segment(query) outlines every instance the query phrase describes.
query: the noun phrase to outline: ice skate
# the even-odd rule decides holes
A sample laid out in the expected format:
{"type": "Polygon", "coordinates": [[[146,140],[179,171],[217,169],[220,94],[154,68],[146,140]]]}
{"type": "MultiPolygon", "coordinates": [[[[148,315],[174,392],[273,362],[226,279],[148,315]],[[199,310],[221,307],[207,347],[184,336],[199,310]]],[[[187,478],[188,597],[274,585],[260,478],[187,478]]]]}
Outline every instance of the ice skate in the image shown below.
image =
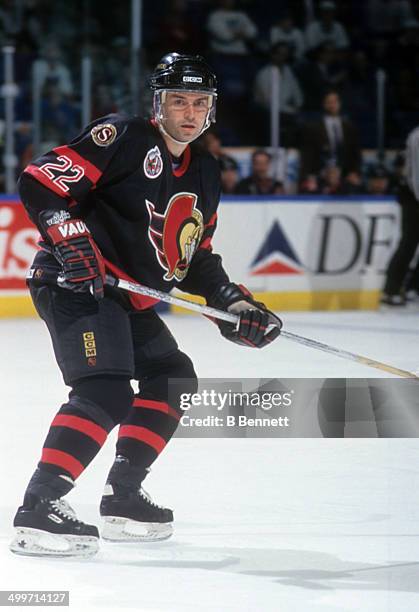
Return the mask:
{"type": "Polygon", "coordinates": [[[99,548],[99,533],[97,527],[79,521],[70,505],[63,499],[51,500],[41,499],[31,508],[19,507],[14,520],[14,526],[16,530],[16,535],[10,546],[10,550],[17,554],[28,556],[51,557],[89,557],[95,555],[99,548]]]}
{"type": "Polygon", "coordinates": [[[104,526],[102,532],[102,536],[104,540],[116,542],[145,541],[154,541],[167,539],[173,534],[173,510],[156,505],[142,487],[125,499],[116,497],[110,489],[110,485],[106,485],[100,508],[100,512],[104,520],[104,526]]]}
{"type": "Polygon", "coordinates": [[[380,300],[380,310],[385,311],[396,310],[402,309],[406,307],[406,299],[403,295],[397,294],[383,294],[380,300]]]}
{"type": "Polygon", "coordinates": [[[122,457],[117,457],[109,475],[100,506],[100,513],[104,520],[104,526],[102,530],[102,536],[104,540],[115,542],[156,541],[168,539],[173,534],[173,513],[171,509],[165,508],[154,503],[146,492],[141,486],[141,482],[146,475],[146,471],[139,472],[135,467],[131,467],[128,460],[122,457]]]}

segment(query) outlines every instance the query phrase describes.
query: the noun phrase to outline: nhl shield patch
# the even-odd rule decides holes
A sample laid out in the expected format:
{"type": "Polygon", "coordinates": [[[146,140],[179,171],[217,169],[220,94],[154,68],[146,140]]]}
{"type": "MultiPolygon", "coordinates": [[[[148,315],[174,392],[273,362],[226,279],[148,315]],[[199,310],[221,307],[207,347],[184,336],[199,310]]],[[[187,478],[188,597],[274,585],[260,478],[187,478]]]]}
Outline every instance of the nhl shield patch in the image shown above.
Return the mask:
{"type": "Polygon", "coordinates": [[[92,138],[94,142],[97,146],[108,146],[113,143],[117,135],[116,127],[112,124],[101,124],[92,128],[91,133],[92,138]]]}
{"type": "Polygon", "coordinates": [[[147,177],[151,179],[155,179],[161,174],[163,167],[163,162],[162,158],[161,153],[158,146],[155,146],[147,152],[144,161],[143,166],[144,172],[147,177]]]}

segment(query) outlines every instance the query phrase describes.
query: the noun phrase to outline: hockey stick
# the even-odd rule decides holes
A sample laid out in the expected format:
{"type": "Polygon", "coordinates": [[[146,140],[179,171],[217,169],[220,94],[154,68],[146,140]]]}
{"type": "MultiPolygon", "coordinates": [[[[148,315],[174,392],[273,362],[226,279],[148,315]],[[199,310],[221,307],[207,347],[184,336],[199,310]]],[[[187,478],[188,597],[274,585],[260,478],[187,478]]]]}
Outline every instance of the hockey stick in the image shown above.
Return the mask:
{"type": "MultiPolygon", "coordinates": [[[[141,285],[133,282],[115,278],[107,275],[106,280],[107,285],[134,293],[146,296],[202,314],[211,317],[223,320],[236,324],[240,318],[237,315],[179,298],[164,292],[141,285]]],[[[419,376],[409,371],[403,370],[385,363],[344,350],[336,348],[327,344],[283,330],[281,330],[281,336],[287,339],[303,345],[312,348],[346,359],[393,374],[400,377],[407,378],[419,379],[419,376]]]]}

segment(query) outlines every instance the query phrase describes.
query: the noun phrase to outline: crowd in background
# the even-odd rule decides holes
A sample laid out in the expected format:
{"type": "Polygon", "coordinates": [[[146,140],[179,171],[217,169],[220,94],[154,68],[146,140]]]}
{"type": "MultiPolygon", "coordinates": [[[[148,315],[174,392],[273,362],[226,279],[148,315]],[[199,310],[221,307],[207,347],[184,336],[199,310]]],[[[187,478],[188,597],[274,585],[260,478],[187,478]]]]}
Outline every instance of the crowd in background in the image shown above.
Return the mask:
{"type": "MultiPolygon", "coordinates": [[[[382,159],[365,173],[361,150],[376,147],[376,72],[381,68],[386,74],[386,106],[385,145],[394,149],[402,148],[407,134],[417,123],[419,104],[419,0],[319,0],[314,2],[314,15],[308,15],[305,0],[246,0],[161,0],[157,3],[145,0],[143,4],[143,49],[141,65],[143,83],[160,56],[170,50],[204,55],[217,73],[219,84],[219,101],[217,107],[217,131],[201,143],[209,148],[208,139],[218,139],[220,147],[257,146],[252,158],[252,177],[240,177],[234,156],[219,157],[225,193],[283,193],[286,187],[278,180],[271,179],[271,160],[266,149],[270,140],[270,107],[273,69],[280,73],[280,145],[300,151],[299,192],[325,194],[392,193],[401,163],[399,156],[393,169],[382,159]]],[[[104,3],[98,1],[2,0],[0,11],[0,45],[11,42],[15,45],[15,79],[19,88],[15,106],[16,120],[16,139],[20,168],[32,157],[32,94],[33,62],[37,59],[35,71],[42,88],[42,140],[45,145],[69,141],[81,128],[81,56],[88,50],[93,62],[92,118],[119,111],[131,112],[130,79],[130,3],[104,3]]],[[[150,94],[145,86],[142,93],[142,110],[146,115],[150,109],[150,94]]],[[[0,122],[0,142],[5,123],[0,122]]],[[[0,83],[5,78],[0,65],[0,83]]]]}

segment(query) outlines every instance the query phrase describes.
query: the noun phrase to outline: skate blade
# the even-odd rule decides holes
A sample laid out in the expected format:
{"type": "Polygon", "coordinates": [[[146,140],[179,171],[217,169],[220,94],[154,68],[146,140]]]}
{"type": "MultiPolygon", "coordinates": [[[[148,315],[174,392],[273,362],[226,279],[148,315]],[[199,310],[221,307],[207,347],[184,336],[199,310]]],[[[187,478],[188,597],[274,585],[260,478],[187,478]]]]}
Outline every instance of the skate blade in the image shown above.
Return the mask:
{"type": "Polygon", "coordinates": [[[91,557],[97,553],[99,549],[99,539],[92,536],[84,536],[57,534],[52,534],[41,530],[26,528],[16,528],[16,535],[9,548],[13,553],[25,556],[44,557],[73,557],[86,558],[91,557]]]}
{"type": "Polygon", "coordinates": [[[145,542],[167,540],[173,533],[173,528],[172,523],[157,523],[141,522],[119,517],[104,517],[104,526],[101,533],[103,540],[111,542],[145,542]]]}
{"type": "Polygon", "coordinates": [[[382,303],[380,303],[378,308],[379,312],[387,313],[391,312],[396,313],[405,312],[407,308],[408,308],[406,304],[400,304],[394,305],[382,303]]]}

